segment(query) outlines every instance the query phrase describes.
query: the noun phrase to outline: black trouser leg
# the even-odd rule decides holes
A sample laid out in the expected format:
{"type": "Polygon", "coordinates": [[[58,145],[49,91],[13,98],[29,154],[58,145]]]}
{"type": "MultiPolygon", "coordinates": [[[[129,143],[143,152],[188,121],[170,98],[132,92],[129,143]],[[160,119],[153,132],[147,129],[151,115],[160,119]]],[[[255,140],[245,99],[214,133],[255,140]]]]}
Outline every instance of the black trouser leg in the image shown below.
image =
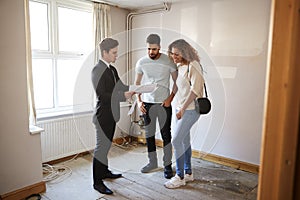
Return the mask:
{"type": "Polygon", "coordinates": [[[160,130],[163,141],[163,153],[164,151],[163,160],[163,165],[166,166],[171,165],[172,161],[172,153],[171,134],[171,120],[172,112],[172,108],[171,106],[169,107],[164,107],[163,106],[164,110],[161,110],[158,116],[158,120],[161,128],[161,130],[160,130]]]}
{"type": "Polygon", "coordinates": [[[147,112],[144,116],[144,120],[150,123],[146,126],[145,127],[148,153],[149,158],[153,157],[154,156],[149,157],[151,152],[156,152],[155,138],[156,126],[156,119],[158,118],[159,125],[161,129],[160,130],[163,141],[163,152],[164,150],[163,162],[164,166],[166,166],[171,165],[172,161],[172,154],[171,133],[171,127],[172,107],[164,107],[159,104],[157,104],[145,103],[145,107],[147,111],[147,112]]]}
{"type": "Polygon", "coordinates": [[[107,159],[108,152],[111,146],[112,141],[114,134],[116,122],[111,118],[99,119],[95,116],[93,121],[96,129],[96,146],[94,151],[93,166],[93,176],[94,184],[100,183],[105,176],[105,175],[108,171],[108,157],[107,159]]]}

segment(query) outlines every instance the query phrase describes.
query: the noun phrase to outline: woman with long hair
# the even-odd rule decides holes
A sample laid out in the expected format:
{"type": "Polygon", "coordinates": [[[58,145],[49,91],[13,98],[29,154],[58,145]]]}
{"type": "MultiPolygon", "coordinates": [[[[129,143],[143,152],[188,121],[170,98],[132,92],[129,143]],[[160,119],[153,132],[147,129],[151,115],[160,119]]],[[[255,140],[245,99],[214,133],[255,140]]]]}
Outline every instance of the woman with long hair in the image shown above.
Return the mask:
{"type": "Polygon", "coordinates": [[[171,43],[168,48],[168,54],[171,60],[177,65],[178,75],[176,83],[178,88],[176,95],[177,102],[176,113],[176,123],[173,137],[172,138],[172,143],[174,148],[174,152],[176,160],[176,175],[163,185],[168,188],[177,188],[186,184],[186,183],[194,180],[192,172],[191,161],[191,154],[192,156],[190,137],[190,128],[196,123],[200,116],[200,115],[195,109],[195,105],[194,100],[203,96],[203,91],[204,81],[202,73],[202,69],[197,51],[188,43],[182,38],[171,43]]]}

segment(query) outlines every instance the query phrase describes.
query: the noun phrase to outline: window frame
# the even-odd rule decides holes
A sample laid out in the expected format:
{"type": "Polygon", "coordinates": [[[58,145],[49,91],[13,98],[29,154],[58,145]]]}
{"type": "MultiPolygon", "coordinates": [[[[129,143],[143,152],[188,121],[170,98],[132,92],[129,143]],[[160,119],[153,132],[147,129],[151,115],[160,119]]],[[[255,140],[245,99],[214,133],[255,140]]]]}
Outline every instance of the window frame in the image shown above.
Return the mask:
{"type": "MultiPolygon", "coordinates": [[[[32,49],[32,59],[52,59],[53,79],[53,108],[49,108],[39,109],[36,110],[37,114],[37,120],[60,117],[67,115],[77,114],[73,109],[75,105],[65,106],[58,106],[58,89],[57,82],[58,84],[57,75],[57,63],[59,59],[63,59],[82,60],[88,56],[86,52],[70,51],[59,51],[59,36],[58,11],[59,7],[64,8],[93,13],[93,2],[84,2],[77,0],[29,0],[32,2],[42,3],[47,5],[48,31],[48,51],[44,50],[32,49]]],[[[93,108],[89,109],[89,106],[85,106],[79,105],[84,108],[76,112],[81,112],[85,113],[89,112],[93,112],[93,108]]],[[[94,41],[91,43],[94,44],[94,41]]]]}

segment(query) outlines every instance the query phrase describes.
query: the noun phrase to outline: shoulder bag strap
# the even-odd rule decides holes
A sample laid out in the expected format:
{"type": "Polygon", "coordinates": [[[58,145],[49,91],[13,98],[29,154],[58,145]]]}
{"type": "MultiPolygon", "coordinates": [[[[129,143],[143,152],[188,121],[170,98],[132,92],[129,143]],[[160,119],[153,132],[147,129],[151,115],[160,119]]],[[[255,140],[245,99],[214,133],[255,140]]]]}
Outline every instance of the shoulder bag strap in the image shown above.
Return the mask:
{"type": "MultiPolygon", "coordinates": [[[[205,81],[204,83],[205,97],[207,98],[208,97],[205,81]]],[[[188,64],[187,69],[187,73],[188,79],[189,77],[189,70],[190,64],[188,64]]],[[[203,73],[203,68],[201,64],[199,63],[202,71],[203,73]]],[[[191,84],[190,78],[189,80],[190,86],[191,84]]]]}

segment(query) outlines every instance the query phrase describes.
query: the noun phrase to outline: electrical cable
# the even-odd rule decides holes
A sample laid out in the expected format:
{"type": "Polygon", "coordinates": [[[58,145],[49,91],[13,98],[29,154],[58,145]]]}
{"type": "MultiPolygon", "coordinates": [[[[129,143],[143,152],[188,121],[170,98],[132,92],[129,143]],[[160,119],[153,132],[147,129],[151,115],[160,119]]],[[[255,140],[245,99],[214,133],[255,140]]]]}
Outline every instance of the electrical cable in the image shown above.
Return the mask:
{"type": "Polygon", "coordinates": [[[42,170],[43,168],[43,174],[47,174],[43,179],[43,181],[48,182],[54,183],[63,181],[65,179],[70,176],[71,176],[72,172],[72,170],[71,168],[67,166],[63,166],[63,165],[76,159],[80,154],[81,153],[78,153],[75,155],[70,159],[61,163],[60,164],[60,165],[53,166],[49,164],[43,164],[42,170]]]}
{"type": "Polygon", "coordinates": [[[71,168],[67,166],[63,166],[61,165],[57,166],[53,166],[48,164],[43,164],[43,174],[47,174],[43,179],[43,181],[50,183],[56,183],[61,182],[70,176],[71,176],[72,172],[71,168]]]}

